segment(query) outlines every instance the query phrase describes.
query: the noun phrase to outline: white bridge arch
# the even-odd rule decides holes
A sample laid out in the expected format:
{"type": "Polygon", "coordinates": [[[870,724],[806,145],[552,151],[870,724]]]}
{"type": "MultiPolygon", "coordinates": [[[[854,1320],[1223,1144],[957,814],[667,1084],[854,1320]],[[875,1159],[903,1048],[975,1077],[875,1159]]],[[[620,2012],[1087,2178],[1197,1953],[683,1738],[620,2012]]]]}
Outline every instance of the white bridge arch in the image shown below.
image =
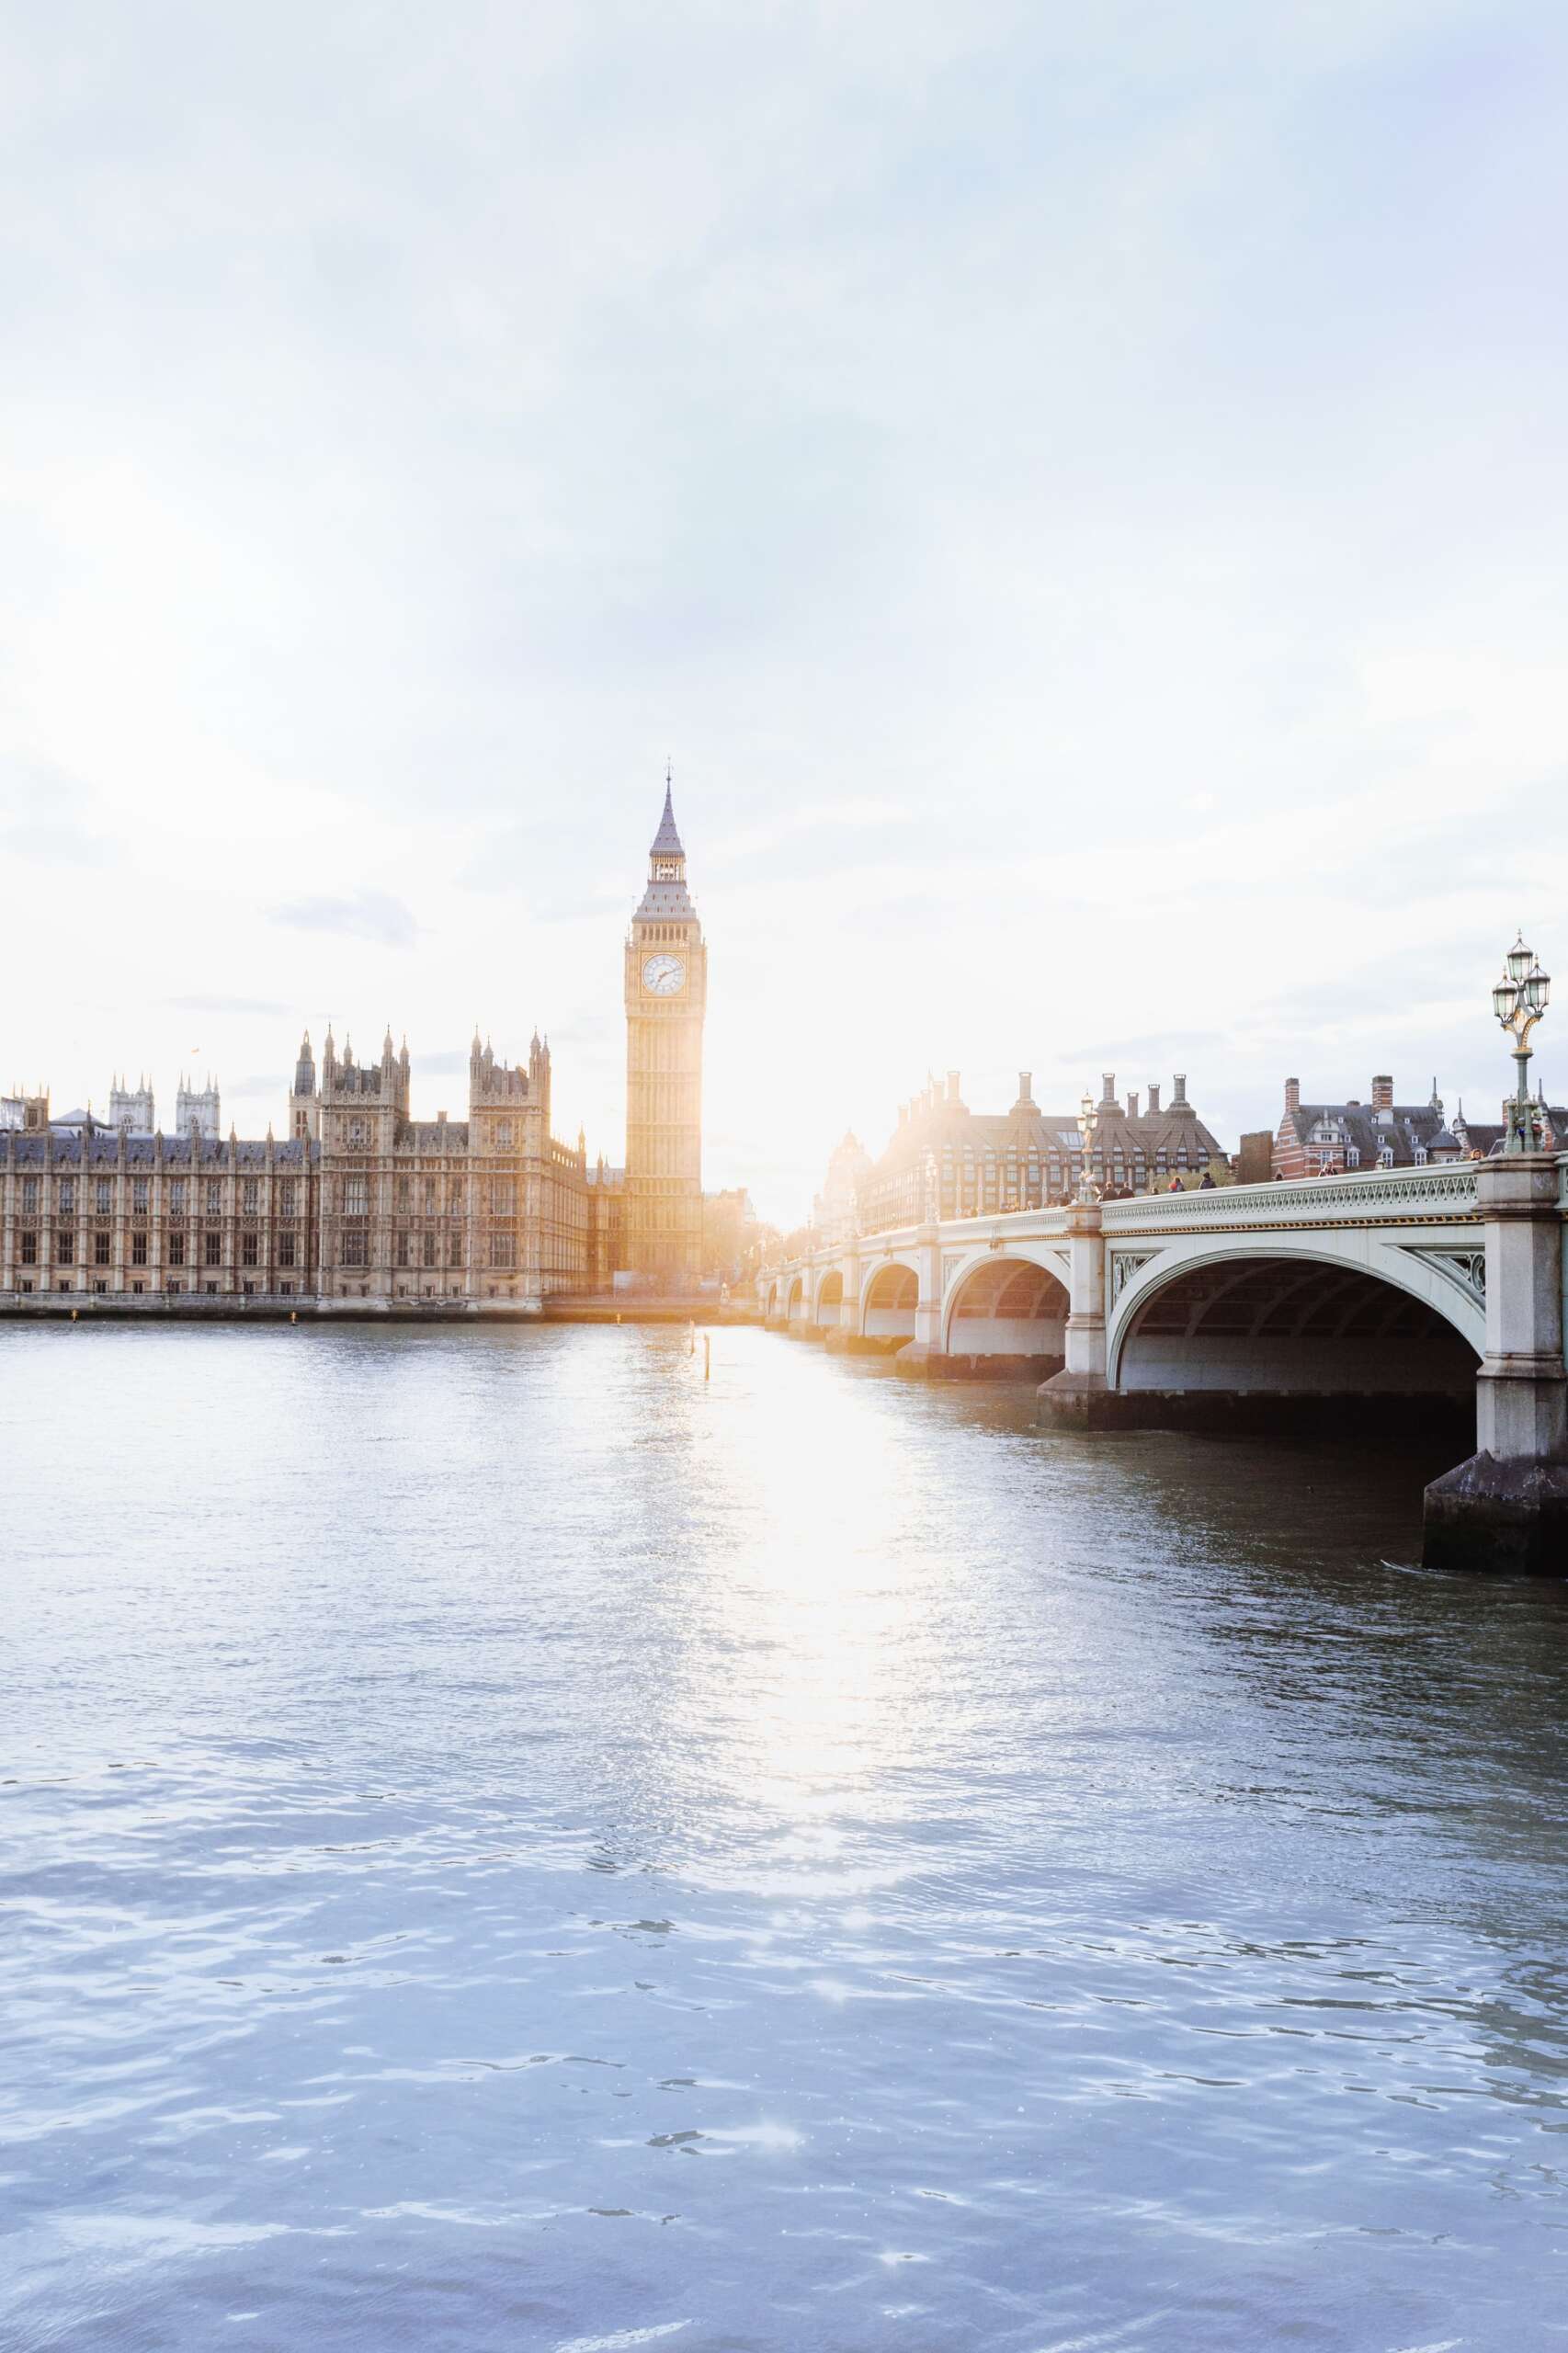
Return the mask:
{"type": "Polygon", "coordinates": [[[1067,1253],[1023,1239],[998,1239],[983,1249],[943,1252],[941,1346],[949,1356],[1061,1357],[1065,1322],[1069,1308],[1070,1263],[1067,1253]]]}
{"type": "Polygon", "coordinates": [[[1206,1234],[1184,1237],[1153,1252],[1116,1249],[1108,1252],[1107,1380],[1111,1388],[1122,1388],[1129,1339],[1144,1324],[1154,1302],[1199,1272],[1227,1273],[1239,1284],[1250,1269],[1287,1267],[1299,1279],[1287,1295],[1307,1314],[1313,1309],[1314,1278],[1322,1270],[1318,1291],[1331,1293],[1331,1276],[1358,1276],[1418,1303],[1454,1329],[1479,1361],[1485,1348],[1484,1290],[1476,1279],[1479,1253],[1462,1248],[1436,1251],[1359,1232],[1339,1233],[1314,1231],[1303,1233],[1206,1234]]]}

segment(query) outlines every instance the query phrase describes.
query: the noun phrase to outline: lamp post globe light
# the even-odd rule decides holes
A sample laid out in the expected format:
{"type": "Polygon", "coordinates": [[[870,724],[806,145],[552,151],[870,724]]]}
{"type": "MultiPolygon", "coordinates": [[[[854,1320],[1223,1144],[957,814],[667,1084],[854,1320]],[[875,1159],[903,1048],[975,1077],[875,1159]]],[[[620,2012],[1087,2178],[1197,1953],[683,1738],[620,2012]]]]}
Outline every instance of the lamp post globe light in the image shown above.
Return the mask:
{"type": "Polygon", "coordinates": [[[1506,959],[1503,973],[1492,993],[1494,1015],[1503,1028],[1513,1037],[1517,1080],[1515,1095],[1507,1106],[1507,1122],[1504,1151],[1509,1154],[1535,1151],[1538,1142],[1537,1115],[1528,1093],[1528,1068],[1531,1057],[1530,1034],[1548,1006],[1551,977],[1542,970],[1532,950],[1523,942],[1521,932],[1506,959]]]}

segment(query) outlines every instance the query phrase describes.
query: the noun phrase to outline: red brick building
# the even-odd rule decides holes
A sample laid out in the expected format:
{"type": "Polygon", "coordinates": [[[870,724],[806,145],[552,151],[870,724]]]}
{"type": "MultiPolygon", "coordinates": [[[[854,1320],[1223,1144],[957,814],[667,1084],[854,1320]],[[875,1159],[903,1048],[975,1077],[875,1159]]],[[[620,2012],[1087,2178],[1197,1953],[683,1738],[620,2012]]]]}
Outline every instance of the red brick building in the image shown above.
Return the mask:
{"type": "Polygon", "coordinates": [[[1396,1105],[1393,1077],[1385,1074],[1373,1076],[1369,1101],[1354,1098],[1335,1103],[1302,1103],[1299,1079],[1286,1079],[1284,1107],[1274,1140],[1271,1174],[1276,1180],[1290,1180],[1369,1169],[1415,1166],[1466,1157],[1464,1146],[1445,1123],[1442,1101],[1435,1086],[1426,1104],[1396,1105]]]}

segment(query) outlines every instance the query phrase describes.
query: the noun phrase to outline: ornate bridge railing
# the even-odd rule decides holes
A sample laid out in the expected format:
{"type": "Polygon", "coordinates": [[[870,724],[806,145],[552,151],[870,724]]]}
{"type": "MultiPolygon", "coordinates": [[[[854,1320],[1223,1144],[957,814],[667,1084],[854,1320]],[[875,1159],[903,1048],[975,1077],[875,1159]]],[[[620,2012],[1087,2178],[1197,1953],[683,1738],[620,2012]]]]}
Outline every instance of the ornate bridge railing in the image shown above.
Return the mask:
{"type": "Polygon", "coordinates": [[[1106,1232],[1175,1233],[1203,1227],[1319,1227],[1427,1221],[1446,1223],[1479,1222],[1475,1163],[1234,1187],[1104,1202],[1101,1214],[1106,1232]]]}

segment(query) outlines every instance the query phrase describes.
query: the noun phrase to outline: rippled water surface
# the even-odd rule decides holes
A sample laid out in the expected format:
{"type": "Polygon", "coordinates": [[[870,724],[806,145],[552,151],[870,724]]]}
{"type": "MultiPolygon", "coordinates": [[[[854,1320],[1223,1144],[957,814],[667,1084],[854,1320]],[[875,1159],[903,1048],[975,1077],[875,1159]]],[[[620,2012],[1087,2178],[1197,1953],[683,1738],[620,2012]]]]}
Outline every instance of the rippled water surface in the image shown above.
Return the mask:
{"type": "Polygon", "coordinates": [[[1416,1568],[1423,1465],[1314,1445],[1042,1436],[1023,1390],[927,1391],[758,1332],[717,1334],[710,1383],[676,1331],[76,1330],[0,1335],[6,1484],[1,1737],[0,2344],[11,2348],[669,2348],[672,2353],[1066,2353],[1066,2348],[1528,2348],[1568,2342],[1568,1979],[1564,1951],[1565,1610],[1557,1590],[1437,1578],[1416,1568]]]}

